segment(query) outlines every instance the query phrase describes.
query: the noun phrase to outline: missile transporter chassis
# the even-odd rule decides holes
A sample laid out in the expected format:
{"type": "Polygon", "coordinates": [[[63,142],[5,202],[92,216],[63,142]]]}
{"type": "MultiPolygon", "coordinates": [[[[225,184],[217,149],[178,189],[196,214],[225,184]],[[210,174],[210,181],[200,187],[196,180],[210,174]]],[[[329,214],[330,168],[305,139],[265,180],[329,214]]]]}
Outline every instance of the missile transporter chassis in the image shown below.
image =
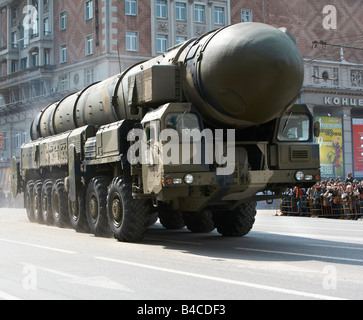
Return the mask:
{"type": "MultiPolygon", "coordinates": [[[[24,145],[22,149],[21,170],[13,158],[13,187],[15,192],[24,191],[27,213],[30,221],[56,225],[60,227],[71,227],[80,232],[90,232],[98,236],[108,236],[112,234],[120,241],[137,241],[142,239],[148,227],[159,217],[161,224],[168,229],[178,229],[186,226],[191,232],[209,232],[217,228],[218,232],[225,236],[242,236],[248,233],[253,225],[256,212],[256,201],[279,198],[286,187],[294,185],[301,186],[314,185],[319,171],[309,169],[312,161],[318,162],[318,145],[286,142],[268,141],[238,141],[238,137],[248,133],[244,129],[236,133],[234,171],[229,175],[217,175],[218,164],[194,164],[191,159],[190,164],[165,164],[161,162],[131,164],[127,156],[133,141],[127,141],[128,134],[136,127],[145,130],[150,123],[156,123],[156,118],[149,117],[150,122],[145,122],[141,124],[139,120],[122,120],[99,128],[89,125],[57,135],[39,139],[24,145]],[[303,181],[295,174],[304,173],[303,181]]],[[[154,112],[162,124],[169,113],[185,115],[193,109],[189,104],[174,103],[163,106],[154,112]]],[[[279,121],[275,120],[256,129],[254,135],[268,139],[268,133],[273,132],[273,136],[278,135],[279,121]]],[[[295,105],[287,118],[295,109],[294,115],[310,116],[305,106],[295,105]]],[[[163,140],[156,148],[162,148],[163,140]]],[[[250,128],[248,134],[253,136],[250,128]]],[[[157,152],[154,157],[160,156],[157,152]]]]}
{"type": "Polygon", "coordinates": [[[74,228],[77,232],[90,232],[97,236],[113,236],[120,241],[134,242],[141,240],[149,226],[158,219],[166,229],[179,229],[185,226],[192,232],[210,232],[216,228],[223,236],[243,236],[251,230],[256,216],[256,201],[278,199],[288,186],[309,187],[319,181],[319,147],[314,141],[314,126],[312,117],[306,106],[294,104],[299,95],[303,79],[303,65],[292,35],[285,29],[280,30],[263,24],[248,23],[230,26],[186,42],[160,56],[132,67],[121,74],[92,85],[43,109],[34,120],[31,129],[32,140],[22,146],[20,163],[13,157],[11,174],[13,195],[23,191],[29,221],[74,228]]]}

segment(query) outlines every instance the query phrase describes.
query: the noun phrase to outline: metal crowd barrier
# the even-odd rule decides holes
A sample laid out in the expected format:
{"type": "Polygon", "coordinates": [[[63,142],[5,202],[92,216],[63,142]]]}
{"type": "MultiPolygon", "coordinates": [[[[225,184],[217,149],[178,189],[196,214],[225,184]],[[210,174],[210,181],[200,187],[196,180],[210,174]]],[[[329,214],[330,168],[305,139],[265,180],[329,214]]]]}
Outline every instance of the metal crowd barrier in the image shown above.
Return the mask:
{"type": "Polygon", "coordinates": [[[301,216],[309,216],[348,219],[357,219],[363,216],[363,200],[358,196],[352,196],[349,200],[345,201],[331,201],[320,198],[316,199],[305,197],[298,199],[286,196],[287,197],[282,198],[280,204],[280,211],[282,215],[301,216]]]}

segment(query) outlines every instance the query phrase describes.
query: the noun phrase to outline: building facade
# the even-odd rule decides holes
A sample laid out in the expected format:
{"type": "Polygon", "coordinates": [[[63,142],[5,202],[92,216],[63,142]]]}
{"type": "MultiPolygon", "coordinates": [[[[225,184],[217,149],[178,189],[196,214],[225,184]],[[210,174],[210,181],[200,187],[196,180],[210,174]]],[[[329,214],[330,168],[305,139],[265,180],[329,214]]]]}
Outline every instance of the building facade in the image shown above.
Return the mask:
{"type": "MultiPolygon", "coordinates": [[[[242,22],[259,22],[288,28],[295,36],[305,64],[305,79],[300,102],[306,103],[324,129],[335,129],[320,138],[323,176],[345,175],[353,171],[356,177],[363,178],[363,160],[359,142],[363,132],[360,128],[363,122],[363,49],[363,24],[361,18],[363,14],[363,2],[359,0],[258,0],[77,0],[73,1],[59,0],[0,0],[0,167],[8,168],[12,156],[20,157],[20,146],[29,139],[29,127],[34,117],[42,108],[72,92],[78,91],[96,81],[100,81],[125,70],[136,63],[164,53],[167,49],[190,38],[198,37],[206,32],[231,24],[242,22]]],[[[7,180],[6,175],[0,173],[0,180],[7,180]]]]}
{"type": "Polygon", "coordinates": [[[323,177],[344,177],[351,171],[357,179],[363,178],[363,116],[363,22],[361,18],[363,14],[363,2],[354,0],[323,0],[319,1],[309,0],[282,0],[278,1],[266,0],[257,1],[249,0],[242,1],[231,0],[231,22],[251,21],[265,23],[280,27],[287,27],[296,38],[298,46],[304,58],[305,70],[305,78],[303,88],[299,102],[307,104],[315,119],[321,123],[321,134],[317,141],[320,146],[321,172],[323,177]]]}

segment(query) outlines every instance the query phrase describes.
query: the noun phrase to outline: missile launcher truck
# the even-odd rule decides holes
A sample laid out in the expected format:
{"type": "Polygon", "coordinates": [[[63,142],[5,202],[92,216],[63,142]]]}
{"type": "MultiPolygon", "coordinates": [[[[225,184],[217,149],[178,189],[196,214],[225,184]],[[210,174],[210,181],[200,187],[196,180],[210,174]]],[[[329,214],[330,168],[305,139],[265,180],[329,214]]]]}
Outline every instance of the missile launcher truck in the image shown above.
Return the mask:
{"type": "Polygon", "coordinates": [[[159,219],[162,225],[169,230],[186,227],[193,232],[209,232],[216,228],[224,236],[243,236],[249,232],[255,220],[257,201],[279,198],[285,189],[292,186],[310,187],[320,179],[319,149],[314,140],[314,127],[312,115],[305,105],[295,104],[301,91],[304,75],[303,62],[294,37],[288,30],[259,23],[242,23],[225,27],[185,42],[150,60],[136,64],[122,73],[100,82],[95,83],[44,108],[35,118],[30,129],[31,141],[22,146],[20,163],[13,157],[11,173],[13,196],[24,191],[24,201],[29,220],[62,227],[69,226],[80,232],[91,232],[97,236],[113,235],[120,241],[136,242],[142,239],[149,225],[159,219]]]}

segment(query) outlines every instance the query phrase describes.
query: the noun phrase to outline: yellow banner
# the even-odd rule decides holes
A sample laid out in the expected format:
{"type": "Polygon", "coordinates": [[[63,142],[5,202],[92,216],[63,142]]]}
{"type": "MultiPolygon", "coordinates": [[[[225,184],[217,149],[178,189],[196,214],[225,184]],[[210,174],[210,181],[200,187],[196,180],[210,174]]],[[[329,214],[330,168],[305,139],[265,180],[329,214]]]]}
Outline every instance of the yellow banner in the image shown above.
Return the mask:
{"type": "Polygon", "coordinates": [[[317,139],[317,143],[319,144],[320,155],[321,175],[323,178],[329,177],[333,178],[337,177],[344,178],[343,148],[343,135],[342,118],[336,117],[324,117],[316,116],[314,121],[319,121],[320,125],[320,135],[317,139]]]}

